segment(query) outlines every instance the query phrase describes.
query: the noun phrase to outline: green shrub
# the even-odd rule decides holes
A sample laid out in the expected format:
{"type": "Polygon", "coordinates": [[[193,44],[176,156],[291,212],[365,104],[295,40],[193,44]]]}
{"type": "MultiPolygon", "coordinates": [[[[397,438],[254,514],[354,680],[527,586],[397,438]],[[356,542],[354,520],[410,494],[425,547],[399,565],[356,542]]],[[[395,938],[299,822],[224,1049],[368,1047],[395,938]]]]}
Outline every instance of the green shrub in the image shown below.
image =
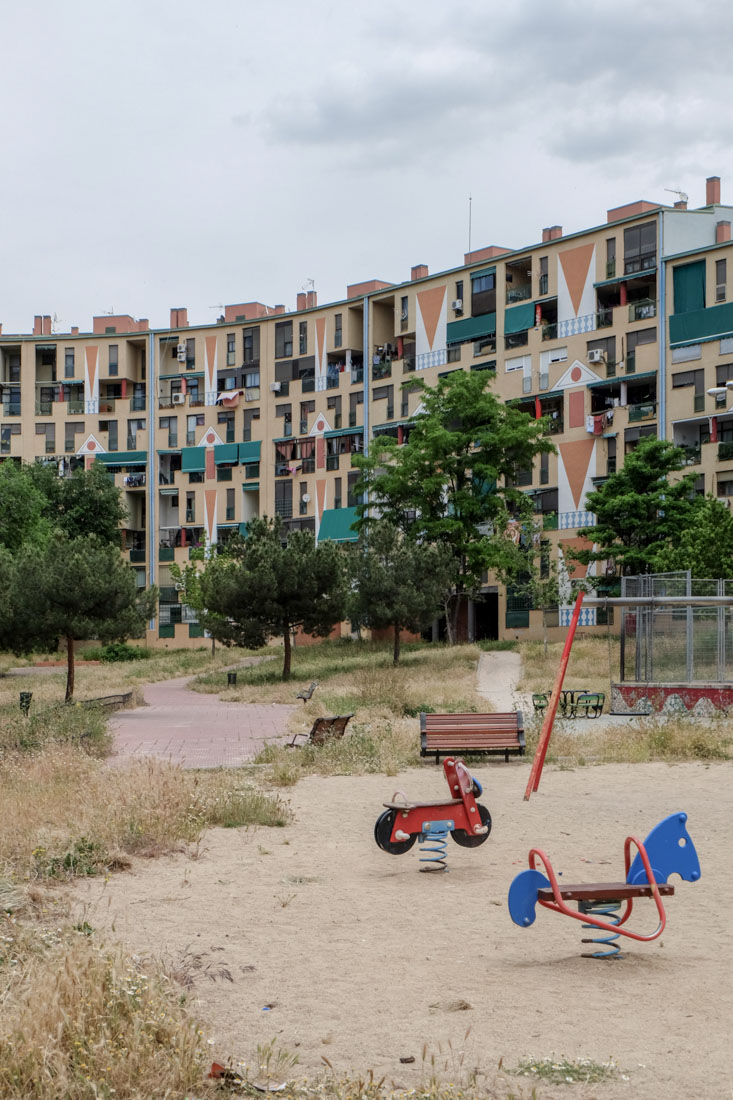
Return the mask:
{"type": "Polygon", "coordinates": [[[126,643],[121,642],[109,643],[101,649],[99,659],[105,662],[125,662],[146,659],[151,656],[151,651],[143,647],[131,646],[126,643]]]}

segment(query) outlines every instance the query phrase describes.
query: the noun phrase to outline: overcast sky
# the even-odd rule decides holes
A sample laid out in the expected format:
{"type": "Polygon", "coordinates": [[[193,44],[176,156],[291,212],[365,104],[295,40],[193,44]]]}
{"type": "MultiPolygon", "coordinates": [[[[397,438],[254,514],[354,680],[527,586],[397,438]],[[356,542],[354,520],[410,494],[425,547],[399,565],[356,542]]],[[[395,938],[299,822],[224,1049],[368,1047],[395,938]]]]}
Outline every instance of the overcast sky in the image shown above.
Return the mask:
{"type": "Polygon", "coordinates": [[[2,3],[2,290],[0,316],[5,332],[30,332],[35,312],[57,314],[59,331],[91,327],[91,315],[115,310],[167,326],[170,306],[188,306],[190,323],[212,323],[223,304],[257,300],[294,308],[296,293],[313,278],[321,303],[345,297],[346,284],[372,278],[401,282],[418,262],[437,272],[460,264],[468,245],[468,194],[472,201],[472,246],[530,244],[540,239],[542,227],[559,223],[567,233],[603,222],[607,208],[638,199],[674,202],[665,188],[682,188],[695,206],[705,203],[705,177],[721,175],[723,202],[733,201],[732,74],[733,7],[708,0],[618,0],[612,5],[593,0],[370,0],[357,6],[345,0],[34,0],[13,4],[2,3]]]}

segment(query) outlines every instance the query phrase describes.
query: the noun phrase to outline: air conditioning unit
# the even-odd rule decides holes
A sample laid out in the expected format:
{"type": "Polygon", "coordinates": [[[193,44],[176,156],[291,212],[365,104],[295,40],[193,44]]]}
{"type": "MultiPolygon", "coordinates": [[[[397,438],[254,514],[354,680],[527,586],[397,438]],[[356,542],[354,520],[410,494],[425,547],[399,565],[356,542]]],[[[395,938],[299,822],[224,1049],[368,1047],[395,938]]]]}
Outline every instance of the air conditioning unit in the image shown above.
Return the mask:
{"type": "Polygon", "coordinates": [[[173,405],[181,405],[185,404],[186,395],[182,393],[176,393],[172,395],[172,401],[173,405]]]}
{"type": "Polygon", "coordinates": [[[588,361],[591,363],[601,363],[605,361],[605,352],[601,349],[591,349],[588,354],[588,361]]]}
{"type": "Polygon", "coordinates": [[[177,354],[177,358],[178,362],[186,362],[187,358],[185,349],[181,352],[180,350],[177,354]]]}
{"type": "Polygon", "coordinates": [[[174,584],[175,591],[179,592],[184,590],[184,585],[180,582],[178,582],[174,584]]]}
{"type": "Polygon", "coordinates": [[[452,309],[456,312],[463,312],[463,303],[462,299],[455,299],[451,304],[452,309]]]}
{"type": "Polygon", "coordinates": [[[270,389],[272,392],[279,393],[281,389],[281,382],[272,382],[270,385],[270,389]]]}
{"type": "Polygon", "coordinates": [[[182,354],[186,354],[186,343],[179,343],[176,347],[176,351],[179,356],[182,354]]]}

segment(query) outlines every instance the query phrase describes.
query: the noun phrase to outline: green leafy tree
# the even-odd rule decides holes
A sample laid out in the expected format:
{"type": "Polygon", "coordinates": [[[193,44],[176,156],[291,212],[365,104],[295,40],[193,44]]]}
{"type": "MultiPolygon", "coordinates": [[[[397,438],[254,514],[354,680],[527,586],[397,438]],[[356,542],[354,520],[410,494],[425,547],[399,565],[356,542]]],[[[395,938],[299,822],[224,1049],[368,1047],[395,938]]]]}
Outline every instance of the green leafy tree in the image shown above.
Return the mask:
{"type": "MultiPolygon", "coordinates": [[[[227,630],[227,616],[216,615],[206,607],[202,590],[201,580],[206,559],[204,549],[198,549],[191,552],[191,561],[182,567],[174,562],[170,567],[171,574],[174,580],[180,587],[182,602],[196,612],[199,625],[210,634],[212,645],[212,657],[215,652],[216,641],[219,634],[227,630]]],[[[236,537],[224,546],[217,545],[211,549],[218,556],[226,556],[230,549],[239,541],[236,537]]]]}
{"type": "Polygon", "coordinates": [[[201,601],[208,614],[208,627],[223,644],[259,647],[272,637],[282,637],[284,647],[282,680],[289,680],[291,668],[291,632],[299,626],[307,634],[325,637],[344,616],[346,599],[345,555],[337,544],[329,542],[317,545],[311,532],[298,531],[288,534],[286,542],[280,519],[256,518],[248,524],[246,539],[233,543],[227,555],[219,555],[208,560],[200,576],[201,601]]]}
{"type": "Polygon", "coordinates": [[[381,518],[404,531],[411,540],[424,544],[441,544],[450,550],[452,569],[452,615],[447,613],[449,640],[455,640],[461,598],[478,592],[484,571],[493,570],[506,579],[522,568],[522,556],[515,541],[506,536],[511,527],[527,522],[532,508],[526,496],[514,485],[519,471],[530,469],[537,454],[554,450],[552,442],[544,436],[545,421],[533,419],[513,406],[503,404],[489,389],[490,381],[484,372],[469,373],[458,370],[441,379],[434,388],[421,384],[423,412],[411,422],[409,437],[404,446],[384,435],[373,441],[371,454],[353,459],[363,474],[356,491],[367,495],[360,509],[360,525],[367,525],[375,518],[381,518]]]}
{"type": "Polygon", "coordinates": [[[725,505],[711,495],[695,499],[690,523],[677,533],[674,542],[663,548],[656,556],[653,563],[653,571],[658,572],[689,570],[694,578],[733,578],[733,515],[725,505]]]}
{"type": "Polygon", "coordinates": [[[66,533],[71,539],[94,534],[104,542],[120,547],[120,527],[126,518],[127,513],[122,501],[122,495],[105,465],[95,461],[89,469],[77,469],[69,477],[59,478],[54,467],[37,464],[28,467],[31,479],[47,500],[45,513],[52,527],[66,533]]]}
{"type": "Polygon", "coordinates": [[[22,466],[10,461],[0,463],[0,545],[14,552],[26,543],[40,544],[50,536],[51,524],[47,516],[48,500],[41,488],[35,483],[31,466],[22,466]]]}
{"type": "Polygon", "coordinates": [[[693,488],[697,474],[687,474],[672,482],[669,477],[685,467],[684,451],[669,442],[651,438],[642,441],[625,459],[623,467],[587,496],[586,507],[596,515],[596,526],[580,530],[579,534],[595,544],[597,548],[576,551],[574,556],[584,564],[613,559],[623,575],[635,575],[657,571],[661,555],[673,546],[682,532],[692,524],[696,507],[693,488]]]}
{"type": "Polygon", "coordinates": [[[349,617],[374,629],[393,629],[393,664],[398,665],[400,654],[400,631],[405,630],[419,632],[426,628],[444,607],[447,593],[451,590],[451,554],[449,548],[441,545],[421,545],[411,541],[397,528],[385,522],[370,524],[368,541],[363,534],[353,552],[352,563],[352,578],[354,586],[349,603],[349,617]]]}
{"type": "Polygon", "coordinates": [[[0,559],[0,582],[8,605],[0,621],[4,634],[0,639],[5,647],[17,653],[40,647],[53,648],[61,637],[65,640],[67,651],[66,700],[72,700],[74,691],[74,642],[78,640],[97,637],[104,642],[119,641],[139,635],[154,612],[157,599],[157,589],[142,591],[137,588],[134,570],[122,559],[118,547],[103,542],[95,535],[72,539],[57,531],[44,545],[26,543],[10,561],[0,559]]]}

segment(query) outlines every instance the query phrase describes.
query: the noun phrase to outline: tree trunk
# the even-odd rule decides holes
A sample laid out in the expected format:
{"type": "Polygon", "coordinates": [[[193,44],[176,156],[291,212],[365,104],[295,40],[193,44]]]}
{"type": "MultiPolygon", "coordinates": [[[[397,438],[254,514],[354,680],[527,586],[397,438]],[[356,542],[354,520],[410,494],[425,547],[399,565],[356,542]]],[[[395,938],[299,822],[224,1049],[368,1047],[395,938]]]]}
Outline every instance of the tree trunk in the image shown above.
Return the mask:
{"type": "Polygon", "coordinates": [[[451,644],[457,644],[458,627],[461,603],[461,593],[457,592],[455,595],[455,601],[453,615],[451,644]]]}
{"type": "Polygon", "coordinates": [[[454,643],[453,627],[451,613],[451,601],[449,596],[444,605],[446,625],[446,631],[448,643],[451,647],[454,643]]]}
{"type": "Polygon", "coordinates": [[[215,654],[216,639],[215,638],[212,633],[211,640],[211,657],[214,658],[215,654]]]}
{"type": "Polygon", "coordinates": [[[282,677],[283,682],[290,680],[291,666],[291,641],[290,626],[288,622],[283,623],[284,655],[284,659],[282,677]]]}
{"type": "Polygon", "coordinates": [[[394,624],[393,631],[394,631],[393,652],[393,665],[396,666],[399,664],[400,652],[400,628],[399,624],[394,624]]]}
{"type": "Polygon", "coordinates": [[[67,653],[67,679],[65,699],[66,703],[72,701],[74,690],[74,640],[72,636],[66,635],[67,653]]]}

